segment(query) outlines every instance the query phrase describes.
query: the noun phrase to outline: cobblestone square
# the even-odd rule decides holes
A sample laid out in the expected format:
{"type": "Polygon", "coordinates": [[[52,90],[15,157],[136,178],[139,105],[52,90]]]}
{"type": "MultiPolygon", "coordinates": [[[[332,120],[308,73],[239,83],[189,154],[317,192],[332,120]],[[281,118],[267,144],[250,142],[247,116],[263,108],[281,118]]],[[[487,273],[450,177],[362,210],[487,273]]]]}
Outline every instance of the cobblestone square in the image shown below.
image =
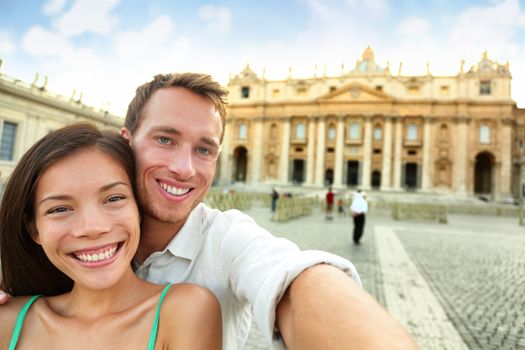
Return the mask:
{"type": "MultiPolygon", "coordinates": [[[[255,206],[246,212],[261,225],[277,236],[285,237],[293,241],[302,249],[322,249],[342,256],[352,261],[358,269],[365,289],[405,325],[423,349],[525,349],[525,228],[518,225],[518,218],[482,216],[449,215],[449,224],[410,221],[395,221],[384,215],[370,213],[367,218],[364,237],[360,246],[351,244],[352,219],[348,217],[336,217],[332,220],[325,220],[323,211],[315,210],[312,215],[282,223],[272,222],[269,208],[255,206]]],[[[270,349],[254,325],[246,349],[270,349]]]]}

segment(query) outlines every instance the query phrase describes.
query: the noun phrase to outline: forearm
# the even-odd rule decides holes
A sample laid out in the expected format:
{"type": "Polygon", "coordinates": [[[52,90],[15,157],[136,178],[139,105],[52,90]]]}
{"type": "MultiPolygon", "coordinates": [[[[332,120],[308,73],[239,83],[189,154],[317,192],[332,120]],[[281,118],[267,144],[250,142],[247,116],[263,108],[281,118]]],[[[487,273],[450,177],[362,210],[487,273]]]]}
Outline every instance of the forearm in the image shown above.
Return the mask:
{"type": "Polygon", "coordinates": [[[418,348],[406,331],[370,296],[341,271],[328,265],[317,265],[307,270],[296,278],[277,307],[277,324],[286,344],[289,349],[416,349],[418,348]]]}

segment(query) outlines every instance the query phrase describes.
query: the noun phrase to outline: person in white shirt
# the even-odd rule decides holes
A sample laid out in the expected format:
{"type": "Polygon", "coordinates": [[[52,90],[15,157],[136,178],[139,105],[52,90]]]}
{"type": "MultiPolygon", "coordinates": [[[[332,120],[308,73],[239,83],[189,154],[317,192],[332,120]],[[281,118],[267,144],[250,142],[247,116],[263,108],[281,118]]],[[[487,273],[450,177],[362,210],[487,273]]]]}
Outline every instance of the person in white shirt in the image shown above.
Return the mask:
{"type": "Polygon", "coordinates": [[[352,214],[354,225],[353,234],[353,238],[354,244],[359,245],[362,237],[365,223],[366,214],[368,210],[368,205],[366,199],[366,193],[361,191],[362,190],[357,190],[353,196],[351,207],[350,209],[352,214]]]}
{"type": "Polygon", "coordinates": [[[156,75],[153,80],[137,88],[136,95],[130,103],[121,135],[129,141],[137,160],[137,192],[143,212],[141,227],[141,239],[135,259],[136,273],[141,277],[156,283],[194,282],[210,289],[220,301],[223,323],[223,349],[242,349],[248,337],[252,314],[267,340],[277,348],[302,349],[348,349],[355,348],[378,349],[412,349],[417,347],[406,331],[369,295],[361,289],[357,271],[349,261],[328,253],[317,251],[300,251],[296,245],[286,240],[274,237],[237,209],[223,212],[209,208],[201,202],[206,195],[213,179],[224,131],[226,114],[225,103],[226,91],[208,75],[192,73],[156,75]]]}

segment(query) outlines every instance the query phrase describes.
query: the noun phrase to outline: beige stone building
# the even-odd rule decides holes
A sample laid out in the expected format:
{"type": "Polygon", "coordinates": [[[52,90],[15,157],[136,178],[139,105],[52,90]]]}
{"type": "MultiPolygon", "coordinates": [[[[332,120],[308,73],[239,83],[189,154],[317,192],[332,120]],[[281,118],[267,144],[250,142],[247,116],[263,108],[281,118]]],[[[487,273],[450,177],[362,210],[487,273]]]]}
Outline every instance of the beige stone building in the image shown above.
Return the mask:
{"type": "Polygon", "coordinates": [[[90,107],[82,103],[82,95],[74,93],[69,99],[46,90],[47,77],[41,79],[36,75],[34,81],[30,84],[11,77],[0,72],[0,189],[14,168],[17,162],[26,150],[40,138],[51,131],[71,123],[83,121],[91,121],[103,128],[111,128],[118,130],[123,123],[122,119],[105,111],[90,107]]]}
{"type": "Polygon", "coordinates": [[[235,181],[320,188],[330,183],[336,188],[372,188],[388,191],[409,190],[471,196],[477,195],[493,200],[508,200],[519,195],[524,180],[523,151],[525,114],[511,98],[511,76],[508,63],[503,65],[491,60],[485,52],[478,63],[466,69],[463,60],[459,65],[459,72],[452,76],[433,76],[428,67],[425,76],[407,76],[402,74],[402,64],[396,74],[392,74],[389,67],[381,67],[375,62],[373,49],[367,48],[353,69],[338,76],[315,75],[300,80],[291,76],[284,80],[268,80],[258,75],[248,66],[239,74],[231,77],[228,85],[229,95],[228,121],[217,178],[220,183],[235,181]]]}

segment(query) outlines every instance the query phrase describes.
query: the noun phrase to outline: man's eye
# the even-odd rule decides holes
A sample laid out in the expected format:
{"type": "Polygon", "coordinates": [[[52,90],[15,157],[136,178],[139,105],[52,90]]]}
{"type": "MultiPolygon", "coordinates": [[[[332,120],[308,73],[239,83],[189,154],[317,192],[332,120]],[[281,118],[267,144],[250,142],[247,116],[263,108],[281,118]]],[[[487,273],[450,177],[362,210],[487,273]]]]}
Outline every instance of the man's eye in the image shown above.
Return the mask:
{"type": "Polygon", "coordinates": [[[162,144],[167,144],[171,143],[171,142],[170,138],[166,137],[159,137],[158,140],[159,143],[162,144]]]}
{"type": "Polygon", "coordinates": [[[199,151],[197,152],[203,155],[208,155],[210,154],[210,150],[208,148],[204,147],[198,147],[197,151],[199,151]]]}

